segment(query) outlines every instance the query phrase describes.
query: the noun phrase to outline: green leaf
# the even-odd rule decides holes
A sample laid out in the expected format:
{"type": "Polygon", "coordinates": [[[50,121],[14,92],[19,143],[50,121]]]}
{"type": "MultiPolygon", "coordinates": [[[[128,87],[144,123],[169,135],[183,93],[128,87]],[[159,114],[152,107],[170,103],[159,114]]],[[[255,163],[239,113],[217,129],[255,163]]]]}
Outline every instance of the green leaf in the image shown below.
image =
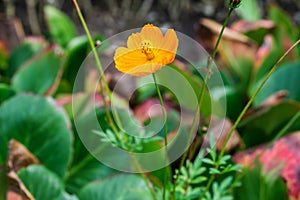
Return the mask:
{"type": "Polygon", "coordinates": [[[236,187],[234,193],[234,199],[237,200],[266,200],[283,199],[287,199],[287,191],[286,186],[284,182],[280,177],[272,176],[274,178],[270,179],[269,179],[266,174],[262,174],[260,167],[257,167],[253,169],[247,169],[243,170],[243,174],[241,176],[241,183],[242,183],[240,187],[236,187]]]}
{"type": "Polygon", "coordinates": [[[69,163],[71,154],[71,133],[68,127],[68,122],[62,109],[58,108],[52,98],[46,98],[29,95],[18,95],[12,98],[11,98],[3,103],[0,108],[0,146],[4,147],[6,148],[0,148],[0,157],[6,159],[7,153],[7,144],[9,140],[13,138],[17,140],[27,147],[27,149],[33,153],[46,167],[60,176],[63,176],[69,163]]]}
{"type": "MultiPolygon", "coordinates": [[[[174,65],[170,65],[159,70],[156,74],[158,78],[158,83],[164,86],[169,88],[172,93],[174,93],[176,98],[180,98],[179,101],[181,101],[181,107],[193,110],[195,110],[198,103],[198,98],[200,98],[199,91],[202,86],[203,82],[187,73],[178,67],[174,65]],[[194,94],[195,98],[192,98],[194,94]]],[[[211,114],[212,110],[211,111],[212,100],[208,91],[206,87],[204,91],[203,101],[202,105],[200,109],[202,115],[207,116],[211,114]]],[[[216,114],[218,113],[213,113],[216,114]]]]}
{"type": "MultiPolygon", "coordinates": [[[[285,90],[288,91],[288,97],[286,98],[300,102],[300,93],[299,82],[300,66],[300,62],[295,62],[297,63],[292,63],[281,65],[272,75],[258,94],[253,103],[255,105],[253,106],[258,106],[271,95],[276,92],[281,90],[285,90]]],[[[254,92],[258,87],[262,81],[261,79],[253,88],[251,93],[253,94],[254,92]]]]}
{"type": "MultiPolygon", "coordinates": [[[[68,44],[66,48],[66,52],[67,52],[65,68],[63,76],[64,79],[68,80],[71,85],[73,85],[75,81],[78,71],[84,60],[87,57],[89,46],[88,40],[86,36],[80,36],[72,39],[68,44]]],[[[85,77],[81,77],[79,78],[83,78],[85,77]]]]}
{"type": "Polygon", "coordinates": [[[218,170],[214,168],[210,168],[209,171],[210,174],[219,174],[222,173],[218,170]]]}
{"type": "Polygon", "coordinates": [[[7,99],[11,97],[15,94],[15,91],[8,86],[8,85],[0,83],[0,106],[1,104],[1,103],[5,101],[7,99]]]}
{"type": "MultiPolygon", "coordinates": [[[[275,136],[284,126],[296,113],[300,108],[300,104],[296,102],[287,101],[273,107],[256,112],[255,114],[245,119],[241,122],[239,126],[239,131],[244,134],[242,138],[246,147],[250,147],[264,143],[274,138],[275,136]]],[[[294,126],[299,125],[299,122],[294,126]]]]}
{"type": "MultiPolygon", "coordinates": [[[[73,38],[68,44],[65,51],[67,52],[65,68],[63,76],[63,78],[69,81],[71,85],[73,85],[76,78],[81,78],[83,79],[86,77],[80,77],[81,75],[82,74],[78,74],[79,69],[87,56],[91,52],[91,48],[87,37],[85,36],[80,36],[73,38]]],[[[104,37],[100,35],[95,35],[97,36],[94,36],[93,40],[96,41],[98,40],[102,42],[104,39],[104,37]]],[[[101,44],[101,49],[103,49],[107,48],[107,44],[105,47],[106,42],[101,44]]]]}
{"type": "Polygon", "coordinates": [[[260,8],[257,0],[243,0],[240,7],[236,9],[238,15],[243,19],[249,21],[254,21],[258,20],[262,18],[260,8]]]}
{"type": "MultiPolygon", "coordinates": [[[[153,132],[154,132],[163,139],[164,137],[164,132],[163,125],[164,125],[162,116],[155,116],[145,122],[146,126],[145,127],[146,132],[149,134],[149,133],[154,134],[153,132]],[[148,122],[151,124],[152,125],[149,125],[148,122]],[[148,123],[148,126],[147,125],[148,123]]],[[[169,133],[177,129],[180,123],[180,117],[178,112],[174,110],[170,110],[167,114],[166,124],[168,132],[169,133]]]]}
{"type": "Polygon", "coordinates": [[[76,27],[75,26],[71,20],[65,14],[54,7],[47,5],[44,9],[46,21],[50,34],[51,37],[53,41],[61,45],[62,47],[66,47],[67,45],[71,40],[73,38],[77,35],[76,27]]]}
{"type": "MultiPolygon", "coordinates": [[[[274,34],[276,38],[277,42],[281,44],[281,49],[285,49],[284,46],[285,48],[284,40],[285,42],[287,38],[294,42],[296,42],[299,38],[300,31],[297,28],[296,24],[293,23],[293,21],[290,16],[286,13],[280,8],[278,6],[272,5],[269,10],[269,19],[271,19],[276,25],[276,29],[274,30],[274,34]]],[[[298,56],[300,56],[300,49],[299,45],[296,49],[298,53],[298,56]]]]}
{"type": "Polygon", "coordinates": [[[210,92],[212,93],[211,94],[216,101],[221,101],[225,99],[226,101],[226,116],[231,119],[236,119],[240,113],[243,108],[243,101],[240,100],[246,97],[243,97],[246,95],[244,89],[243,91],[235,86],[225,86],[223,87],[219,87],[213,88],[210,92]]]}
{"type": "Polygon", "coordinates": [[[123,200],[121,199],[139,200],[141,199],[146,200],[153,200],[150,192],[146,185],[145,181],[139,176],[135,175],[129,175],[123,174],[125,175],[120,175],[110,178],[91,183],[82,189],[79,194],[79,198],[82,200],[110,200],[114,199],[123,200]]]}
{"type": "Polygon", "coordinates": [[[68,192],[77,194],[83,186],[87,184],[88,183],[100,178],[103,178],[116,173],[116,171],[104,165],[93,156],[89,153],[83,144],[78,135],[76,131],[75,133],[74,148],[74,153],[73,160],[71,166],[66,175],[65,181],[66,185],[66,189],[68,192]]]}
{"type": "Polygon", "coordinates": [[[20,44],[18,47],[13,50],[9,58],[8,63],[8,67],[6,71],[6,75],[10,77],[27,61],[31,58],[36,54],[38,53],[47,46],[47,42],[44,40],[40,38],[30,37],[25,40],[24,43],[20,44]]]}
{"type": "Polygon", "coordinates": [[[210,165],[214,165],[216,163],[214,161],[209,158],[204,158],[203,157],[202,162],[210,165]]]}
{"type": "Polygon", "coordinates": [[[62,182],[57,175],[53,173],[44,167],[42,166],[38,166],[32,165],[19,171],[18,174],[19,177],[27,188],[35,198],[37,200],[74,200],[78,199],[74,196],[70,196],[69,194],[65,193],[63,189],[64,187],[62,182]]]}
{"type": "Polygon", "coordinates": [[[47,92],[53,85],[58,77],[59,71],[62,67],[62,62],[61,58],[56,55],[55,54],[54,50],[50,50],[42,53],[37,57],[36,57],[29,62],[22,66],[22,68],[18,70],[13,77],[12,82],[12,87],[18,92],[24,92],[22,91],[31,92],[41,95],[47,92]]]}
{"type": "Polygon", "coordinates": [[[193,184],[199,184],[207,180],[207,177],[203,176],[199,176],[201,177],[198,177],[194,179],[192,179],[190,183],[193,184]]]}

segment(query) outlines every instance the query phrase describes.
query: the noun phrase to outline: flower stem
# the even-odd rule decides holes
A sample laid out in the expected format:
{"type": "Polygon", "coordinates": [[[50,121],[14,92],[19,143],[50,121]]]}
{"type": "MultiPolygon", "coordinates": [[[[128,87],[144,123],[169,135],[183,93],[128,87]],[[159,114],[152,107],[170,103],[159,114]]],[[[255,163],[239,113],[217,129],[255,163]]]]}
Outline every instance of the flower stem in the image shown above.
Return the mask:
{"type": "MultiPolygon", "coordinates": [[[[270,77],[278,67],[279,65],[294,48],[300,43],[300,39],[294,43],[281,57],[276,63],[265,77],[259,86],[251,97],[242,111],[236,120],[234,124],[231,128],[228,135],[227,136],[220,153],[216,164],[216,168],[217,170],[220,165],[221,160],[225,152],[225,148],[234,131],[237,127],[242,118],[254,100],[257,95],[270,77]]],[[[199,200],[202,199],[203,196],[207,190],[208,190],[214,179],[214,175],[213,177],[212,175],[207,185],[206,189],[199,199],[199,200]]],[[[283,134],[285,130],[281,130],[280,133],[279,137],[283,134]]],[[[299,115],[297,112],[296,116],[298,119],[298,115],[299,115]]]]}
{"type": "MultiPolygon", "coordinates": [[[[73,0],[74,5],[81,22],[86,34],[91,48],[92,48],[92,52],[94,56],[98,70],[99,70],[102,81],[102,83],[100,80],[100,89],[101,87],[100,93],[104,103],[104,107],[106,114],[106,115],[108,118],[108,122],[119,140],[121,140],[121,138],[115,125],[112,119],[112,117],[107,104],[104,92],[104,89],[105,87],[105,90],[108,96],[110,101],[112,101],[112,95],[107,83],[100,59],[96,50],[93,39],[92,39],[91,35],[84,18],[82,14],[79,6],[77,2],[77,0],[73,0]],[[103,84],[104,86],[104,88],[103,89],[103,84]]],[[[115,113],[114,111],[114,108],[113,111],[115,113]]],[[[115,114],[116,117],[117,115],[115,114]]],[[[118,118],[117,119],[119,122],[118,118]]]]}
{"type": "MultiPolygon", "coordinates": [[[[166,113],[164,104],[162,96],[159,88],[157,83],[156,76],[154,73],[152,74],[156,89],[157,93],[159,97],[160,102],[163,115],[164,131],[164,138],[165,152],[165,156],[167,160],[167,149],[168,141],[167,136],[168,132],[167,127],[167,115],[166,113]]],[[[166,199],[166,189],[168,177],[168,169],[169,168],[165,167],[164,176],[163,197],[164,200],[166,199]]]]}
{"type": "MultiPolygon", "coordinates": [[[[73,0],[76,10],[84,29],[86,34],[88,38],[89,43],[96,61],[96,65],[100,73],[101,78],[102,82],[100,80],[100,86],[101,90],[100,92],[102,99],[103,97],[104,107],[105,111],[108,118],[108,122],[111,127],[116,135],[120,142],[123,142],[120,137],[118,129],[116,127],[115,123],[112,118],[111,114],[109,111],[104,92],[104,88],[106,92],[110,101],[112,102],[113,101],[112,96],[112,94],[108,86],[107,80],[106,80],[104,72],[102,68],[102,64],[101,63],[92,38],[84,18],[78,5],[77,0],[73,0]],[[104,83],[104,87],[103,89],[103,85],[104,83]]],[[[151,186],[151,182],[146,177],[138,162],[136,160],[134,156],[133,159],[141,175],[147,183],[147,187],[149,188],[154,199],[156,200],[155,192],[151,186]]],[[[123,131],[121,122],[118,114],[116,109],[112,106],[112,111],[115,117],[116,123],[119,127],[122,133],[122,131],[123,131]]],[[[81,164],[74,169],[73,172],[74,173],[81,168],[91,160],[92,158],[93,157],[89,156],[84,160],[83,164],[81,164]]],[[[95,152],[101,151],[102,147],[98,147],[95,152]]],[[[71,173],[69,176],[72,175],[71,173]]]]}
{"type": "MultiPolygon", "coordinates": [[[[194,118],[192,125],[191,130],[189,134],[190,140],[194,131],[195,131],[197,127],[196,121],[197,123],[199,116],[200,118],[200,109],[202,105],[203,101],[205,88],[207,85],[208,80],[210,76],[212,63],[216,55],[218,47],[220,43],[223,33],[228,22],[231,14],[234,9],[232,8],[230,8],[225,19],[221,30],[219,35],[211,57],[209,57],[206,68],[207,68],[207,72],[204,78],[204,80],[200,90],[199,96],[199,100],[194,118]]],[[[179,168],[180,170],[183,165],[187,156],[189,151],[187,149],[181,159],[181,160],[179,168]]],[[[176,189],[177,177],[178,177],[177,175],[174,181],[173,189],[172,193],[173,199],[176,199],[176,189]]]]}

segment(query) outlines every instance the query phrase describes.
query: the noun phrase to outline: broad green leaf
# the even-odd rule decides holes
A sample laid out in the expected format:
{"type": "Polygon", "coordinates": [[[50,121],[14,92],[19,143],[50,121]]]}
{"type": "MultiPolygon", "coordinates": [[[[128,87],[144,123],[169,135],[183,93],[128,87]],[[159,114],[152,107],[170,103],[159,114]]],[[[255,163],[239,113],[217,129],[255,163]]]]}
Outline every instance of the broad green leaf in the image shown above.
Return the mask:
{"type": "Polygon", "coordinates": [[[65,114],[62,109],[57,107],[52,98],[46,98],[30,95],[18,95],[12,98],[11,98],[3,103],[0,108],[0,144],[1,148],[0,157],[6,159],[7,155],[7,144],[10,139],[13,138],[17,140],[27,147],[27,149],[33,153],[40,161],[43,164],[48,168],[60,176],[64,176],[66,170],[70,160],[71,152],[71,139],[72,141],[71,133],[69,129],[69,123],[65,117],[65,114]]]}
{"type": "Polygon", "coordinates": [[[100,178],[103,178],[116,173],[116,171],[104,165],[89,153],[86,149],[76,132],[75,136],[74,147],[74,155],[71,166],[66,175],[65,181],[66,185],[66,190],[69,192],[77,194],[84,185],[88,184],[88,183],[100,178]]]}
{"type": "MultiPolygon", "coordinates": [[[[203,83],[203,82],[188,74],[173,64],[168,66],[163,68],[159,71],[156,74],[158,78],[158,83],[166,87],[170,92],[174,94],[174,98],[181,98],[181,107],[187,108],[192,110],[196,110],[197,102],[200,95],[200,89],[203,83]],[[195,96],[195,98],[192,97],[195,96]]],[[[205,116],[210,115],[211,113],[212,100],[209,93],[206,87],[204,91],[203,101],[202,105],[200,109],[202,114],[205,116]]]]}
{"type": "Polygon", "coordinates": [[[0,106],[2,102],[11,97],[15,94],[15,91],[8,86],[8,85],[0,83],[0,106]]]}
{"type": "Polygon", "coordinates": [[[12,87],[18,92],[30,92],[41,95],[46,93],[54,84],[57,78],[58,78],[59,72],[62,68],[62,59],[55,54],[54,50],[50,50],[42,53],[37,57],[36,57],[29,62],[24,65],[17,71],[13,77],[12,82],[12,87]]]}
{"type": "MultiPolygon", "coordinates": [[[[292,42],[296,42],[299,38],[300,33],[293,21],[288,15],[288,14],[283,11],[282,9],[277,6],[272,5],[274,6],[270,6],[269,13],[269,19],[270,19],[275,23],[276,27],[275,31],[274,29],[274,34],[277,40],[277,42],[281,44],[281,49],[285,49],[286,44],[283,42],[286,42],[286,39],[290,39],[292,42]]],[[[300,49],[299,44],[297,48],[296,46],[297,53],[298,51],[298,56],[300,56],[300,49]]]]}
{"type": "MultiPolygon", "coordinates": [[[[300,66],[300,62],[295,62],[297,63],[292,63],[281,65],[272,75],[261,90],[257,96],[254,101],[254,106],[258,106],[271,95],[276,92],[281,90],[285,90],[289,93],[287,98],[293,100],[300,102],[300,91],[299,82],[300,66]]],[[[253,94],[260,84],[262,80],[259,80],[253,88],[251,93],[253,94]]]]}
{"type": "MultiPolygon", "coordinates": [[[[239,128],[240,133],[244,133],[242,138],[244,143],[247,147],[255,146],[269,141],[275,137],[275,136],[284,126],[300,109],[300,103],[287,101],[273,107],[259,111],[245,119],[240,123],[239,128]]],[[[299,120],[291,129],[298,129],[300,126],[299,120]]]]}
{"type": "MultiPolygon", "coordinates": [[[[116,171],[104,165],[94,157],[90,154],[82,142],[79,135],[78,136],[77,129],[73,123],[74,129],[73,127],[75,137],[74,138],[74,150],[73,159],[70,167],[65,177],[66,189],[69,192],[77,194],[83,186],[97,179],[105,177],[116,173],[116,171]]],[[[105,112],[99,109],[96,112],[100,123],[103,129],[104,127],[108,128],[105,112]]],[[[81,115],[81,118],[78,123],[81,123],[89,127],[90,119],[90,113],[85,115],[81,115]]],[[[85,139],[91,141],[95,142],[95,145],[99,145],[99,137],[95,134],[87,134],[85,139]]],[[[79,109],[78,112],[83,111],[82,109],[79,109]]],[[[80,115],[79,112],[75,114],[80,115]]],[[[87,100],[83,100],[84,102],[87,100]]]]}
{"type": "Polygon", "coordinates": [[[88,185],[81,190],[78,197],[82,200],[113,200],[111,199],[126,200],[152,200],[151,194],[144,180],[140,176],[134,175],[129,175],[123,174],[125,175],[120,175],[105,179],[106,180],[101,180],[92,183],[88,185]]]}
{"type": "Polygon", "coordinates": [[[67,46],[66,50],[67,54],[65,68],[63,76],[63,78],[69,81],[71,85],[73,85],[77,75],[79,69],[82,63],[87,56],[88,52],[89,46],[88,40],[86,36],[80,36],[72,39],[67,46]]]}
{"type": "Polygon", "coordinates": [[[64,188],[63,184],[61,180],[57,175],[50,171],[46,168],[42,166],[30,165],[32,166],[30,166],[19,171],[18,174],[19,177],[26,187],[29,190],[36,200],[76,200],[77,198],[68,194],[64,192],[64,188]]]}
{"type": "Polygon", "coordinates": [[[244,92],[238,91],[240,90],[233,86],[226,86],[223,88],[214,88],[214,89],[210,91],[213,97],[217,100],[226,99],[226,116],[231,119],[236,119],[243,107],[243,101],[241,101],[245,96],[244,92]]]}
{"type": "Polygon", "coordinates": [[[280,177],[272,175],[269,171],[268,173],[270,174],[264,174],[261,171],[260,167],[257,167],[253,169],[247,169],[243,170],[243,172],[241,176],[241,185],[240,187],[236,187],[234,193],[234,199],[239,200],[262,200],[287,199],[287,191],[286,186],[284,182],[280,177]]]}
{"type": "Polygon", "coordinates": [[[241,2],[241,6],[238,8],[236,10],[239,16],[243,19],[249,21],[254,21],[258,20],[262,18],[261,13],[260,6],[259,8],[258,1],[256,0],[244,0],[241,2]]]}
{"type": "Polygon", "coordinates": [[[71,20],[65,14],[54,7],[47,5],[44,9],[46,21],[50,34],[51,37],[53,41],[61,45],[62,47],[66,47],[67,45],[71,40],[73,38],[77,35],[76,27],[75,26],[71,20]]]}
{"type": "Polygon", "coordinates": [[[32,37],[25,39],[24,43],[20,44],[18,47],[13,50],[9,58],[8,63],[8,67],[6,71],[6,75],[10,77],[12,77],[15,72],[27,61],[35,55],[37,54],[43,49],[47,46],[47,42],[44,39],[35,37],[32,37]]]}
{"type": "MultiPolygon", "coordinates": [[[[73,85],[76,78],[85,78],[83,77],[76,77],[81,75],[77,74],[80,67],[85,59],[91,51],[91,48],[88,40],[86,36],[80,36],[72,39],[68,44],[66,48],[66,52],[67,52],[65,68],[63,76],[63,78],[69,81],[71,85],[73,85]]],[[[104,39],[104,37],[100,35],[97,35],[93,38],[94,42],[98,40],[102,42],[104,39]]],[[[102,44],[101,47],[105,49],[108,45],[106,45],[102,44]]]]}

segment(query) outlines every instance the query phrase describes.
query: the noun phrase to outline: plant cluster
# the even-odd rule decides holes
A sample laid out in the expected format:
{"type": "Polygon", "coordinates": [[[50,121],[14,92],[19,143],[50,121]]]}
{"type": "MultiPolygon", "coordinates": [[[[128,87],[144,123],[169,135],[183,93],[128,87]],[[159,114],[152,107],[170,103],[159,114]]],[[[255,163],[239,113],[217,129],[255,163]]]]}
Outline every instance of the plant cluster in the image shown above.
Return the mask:
{"type": "Polygon", "coordinates": [[[156,25],[146,24],[140,31],[129,35],[125,45],[115,48],[100,35],[91,36],[76,0],[72,0],[87,36],[79,36],[74,24],[65,14],[50,5],[44,8],[49,35],[26,37],[23,42],[9,52],[6,42],[0,39],[0,199],[26,199],[97,200],[120,199],[225,200],[238,199],[247,200],[300,199],[299,165],[300,91],[299,84],[300,64],[299,27],[295,26],[287,14],[275,5],[270,5],[268,19],[262,19],[256,1],[228,0],[228,13],[222,26],[210,20],[201,20],[196,39],[212,54],[202,63],[188,63],[175,56],[182,41],[174,29],[167,29],[164,34],[156,25]],[[147,167],[161,160],[167,162],[170,156],[167,148],[151,160],[134,156],[136,152],[145,155],[167,147],[174,140],[183,136],[192,140],[190,145],[175,143],[179,148],[189,147],[178,160],[158,169],[146,171],[147,167]],[[168,83],[184,95],[187,109],[192,103],[190,94],[186,94],[182,82],[175,80],[175,72],[189,82],[197,103],[191,119],[181,119],[180,101],[172,91],[161,83],[168,83]],[[215,61],[225,87],[208,87],[215,61]],[[218,116],[209,109],[212,104],[225,99],[227,109],[226,116],[218,116]],[[122,91],[114,91],[121,73],[138,77],[137,81],[121,83],[122,91]],[[109,55],[113,58],[116,69],[105,71],[101,63],[109,55]],[[229,18],[234,11],[241,19],[228,27],[229,18]],[[108,165],[114,162],[129,168],[123,172],[108,165]],[[137,88],[133,96],[126,100],[127,86],[137,88]],[[99,157],[105,157],[109,164],[99,162],[99,157]],[[127,153],[112,154],[117,148],[127,153]],[[84,77],[79,71],[85,65],[84,77]],[[217,131],[219,126],[223,127],[221,133],[217,131]],[[152,108],[159,103],[160,109],[152,108]],[[215,124],[207,129],[209,123],[215,124]],[[177,136],[178,131],[183,135],[177,136]]]}

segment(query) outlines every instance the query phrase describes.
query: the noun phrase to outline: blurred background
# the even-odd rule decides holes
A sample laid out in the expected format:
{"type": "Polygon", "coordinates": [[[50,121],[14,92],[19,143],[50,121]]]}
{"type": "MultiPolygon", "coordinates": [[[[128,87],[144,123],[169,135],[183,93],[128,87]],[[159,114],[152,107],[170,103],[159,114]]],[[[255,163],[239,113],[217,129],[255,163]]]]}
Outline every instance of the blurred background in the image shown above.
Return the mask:
{"type": "MultiPolygon", "coordinates": [[[[227,12],[227,0],[174,0],[170,1],[166,0],[149,0],[145,1],[137,0],[80,0],[78,1],[88,25],[92,32],[102,33],[106,38],[122,31],[143,26],[146,23],[152,23],[164,27],[172,27],[192,37],[196,35],[197,24],[202,17],[210,18],[218,22],[222,22],[227,12]]],[[[9,41],[11,47],[25,35],[36,35],[47,34],[47,28],[43,12],[43,9],[46,4],[50,4],[56,7],[68,15],[77,26],[78,31],[83,34],[83,30],[71,0],[28,0],[24,1],[18,0],[4,0],[0,2],[0,37],[9,41]]],[[[257,7],[248,9],[258,9],[262,19],[268,15],[268,6],[271,4],[276,4],[288,13],[296,24],[300,24],[300,0],[257,0],[257,7]]],[[[234,22],[239,16],[237,12],[230,18],[230,23],[234,22]]],[[[244,0],[241,7],[246,7],[251,0],[244,0]]]]}

